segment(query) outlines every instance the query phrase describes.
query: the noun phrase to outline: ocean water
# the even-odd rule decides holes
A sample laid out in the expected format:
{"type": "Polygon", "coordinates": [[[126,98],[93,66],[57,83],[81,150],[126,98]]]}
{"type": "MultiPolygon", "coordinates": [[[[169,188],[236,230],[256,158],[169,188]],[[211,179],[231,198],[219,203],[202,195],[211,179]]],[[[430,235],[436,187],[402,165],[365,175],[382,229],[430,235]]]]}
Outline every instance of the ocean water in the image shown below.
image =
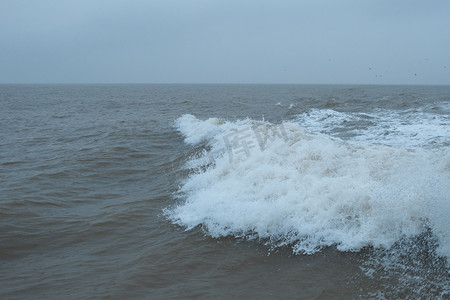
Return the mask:
{"type": "Polygon", "coordinates": [[[0,298],[5,299],[40,298],[137,298],[160,299],[238,298],[347,299],[386,298],[447,299],[450,295],[450,86],[228,85],[0,85],[0,298]]]}

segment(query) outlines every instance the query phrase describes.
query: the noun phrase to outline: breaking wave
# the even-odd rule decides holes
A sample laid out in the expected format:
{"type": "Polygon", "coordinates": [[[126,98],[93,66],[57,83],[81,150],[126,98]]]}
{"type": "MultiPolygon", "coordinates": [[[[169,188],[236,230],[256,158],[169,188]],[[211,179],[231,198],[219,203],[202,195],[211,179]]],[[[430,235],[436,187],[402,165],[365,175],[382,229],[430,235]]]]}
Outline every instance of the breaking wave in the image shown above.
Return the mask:
{"type": "MultiPolygon", "coordinates": [[[[180,203],[165,210],[165,215],[174,223],[189,229],[200,226],[212,237],[233,236],[239,238],[260,240],[274,248],[288,246],[297,254],[312,254],[331,245],[342,251],[358,251],[365,247],[388,249],[403,240],[417,237],[429,231],[437,241],[437,254],[450,258],[450,239],[448,217],[450,213],[450,153],[447,147],[430,148],[422,147],[409,148],[350,140],[345,141],[329,134],[311,132],[292,121],[279,124],[248,119],[235,121],[230,121],[214,118],[200,120],[191,115],[184,115],[176,120],[176,127],[184,137],[186,143],[198,147],[198,153],[190,158],[186,166],[192,173],[182,184],[179,195],[180,203]]],[[[335,113],[334,119],[343,117],[335,113]]]]}

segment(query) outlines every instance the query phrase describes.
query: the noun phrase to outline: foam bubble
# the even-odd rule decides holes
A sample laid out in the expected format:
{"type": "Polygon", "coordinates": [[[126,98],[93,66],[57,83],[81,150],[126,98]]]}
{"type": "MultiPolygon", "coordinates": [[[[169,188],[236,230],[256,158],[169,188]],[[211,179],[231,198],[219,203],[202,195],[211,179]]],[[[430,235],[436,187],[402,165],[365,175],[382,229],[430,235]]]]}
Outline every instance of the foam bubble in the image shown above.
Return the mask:
{"type": "Polygon", "coordinates": [[[428,150],[418,148],[413,151],[381,145],[371,145],[345,141],[322,134],[308,132],[296,123],[288,122],[278,125],[260,121],[244,120],[229,122],[217,119],[200,120],[190,115],[185,115],[175,122],[189,144],[207,141],[209,149],[202,154],[207,160],[196,161],[205,167],[191,174],[181,187],[182,203],[164,212],[175,223],[190,229],[200,225],[213,237],[231,236],[260,239],[275,247],[290,245],[295,253],[312,254],[327,246],[334,246],[343,251],[357,251],[367,246],[388,248],[403,238],[417,236],[429,226],[439,240],[441,255],[450,256],[448,226],[450,183],[450,154],[447,148],[428,150]]]}

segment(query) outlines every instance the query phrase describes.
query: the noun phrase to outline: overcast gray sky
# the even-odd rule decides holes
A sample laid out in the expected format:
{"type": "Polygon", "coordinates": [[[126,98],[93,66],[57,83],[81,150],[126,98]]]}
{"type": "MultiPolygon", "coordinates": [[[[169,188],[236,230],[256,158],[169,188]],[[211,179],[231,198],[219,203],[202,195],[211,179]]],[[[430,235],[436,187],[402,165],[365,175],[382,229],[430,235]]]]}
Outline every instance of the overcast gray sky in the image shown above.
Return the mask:
{"type": "Polygon", "coordinates": [[[317,0],[303,1],[225,0],[221,1],[207,0],[76,0],[0,0],[0,83],[292,83],[419,84],[450,84],[450,0],[317,0]]]}

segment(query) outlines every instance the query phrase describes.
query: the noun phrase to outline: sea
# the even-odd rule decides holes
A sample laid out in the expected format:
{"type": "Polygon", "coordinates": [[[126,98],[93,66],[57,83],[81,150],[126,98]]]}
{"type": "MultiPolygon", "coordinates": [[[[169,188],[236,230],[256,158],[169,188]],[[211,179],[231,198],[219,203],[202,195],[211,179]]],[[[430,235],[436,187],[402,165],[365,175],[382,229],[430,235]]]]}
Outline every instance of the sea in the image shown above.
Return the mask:
{"type": "Polygon", "coordinates": [[[221,84],[92,84],[16,85],[2,84],[0,88],[0,299],[395,299],[450,299],[450,86],[281,85],[221,84]]]}

